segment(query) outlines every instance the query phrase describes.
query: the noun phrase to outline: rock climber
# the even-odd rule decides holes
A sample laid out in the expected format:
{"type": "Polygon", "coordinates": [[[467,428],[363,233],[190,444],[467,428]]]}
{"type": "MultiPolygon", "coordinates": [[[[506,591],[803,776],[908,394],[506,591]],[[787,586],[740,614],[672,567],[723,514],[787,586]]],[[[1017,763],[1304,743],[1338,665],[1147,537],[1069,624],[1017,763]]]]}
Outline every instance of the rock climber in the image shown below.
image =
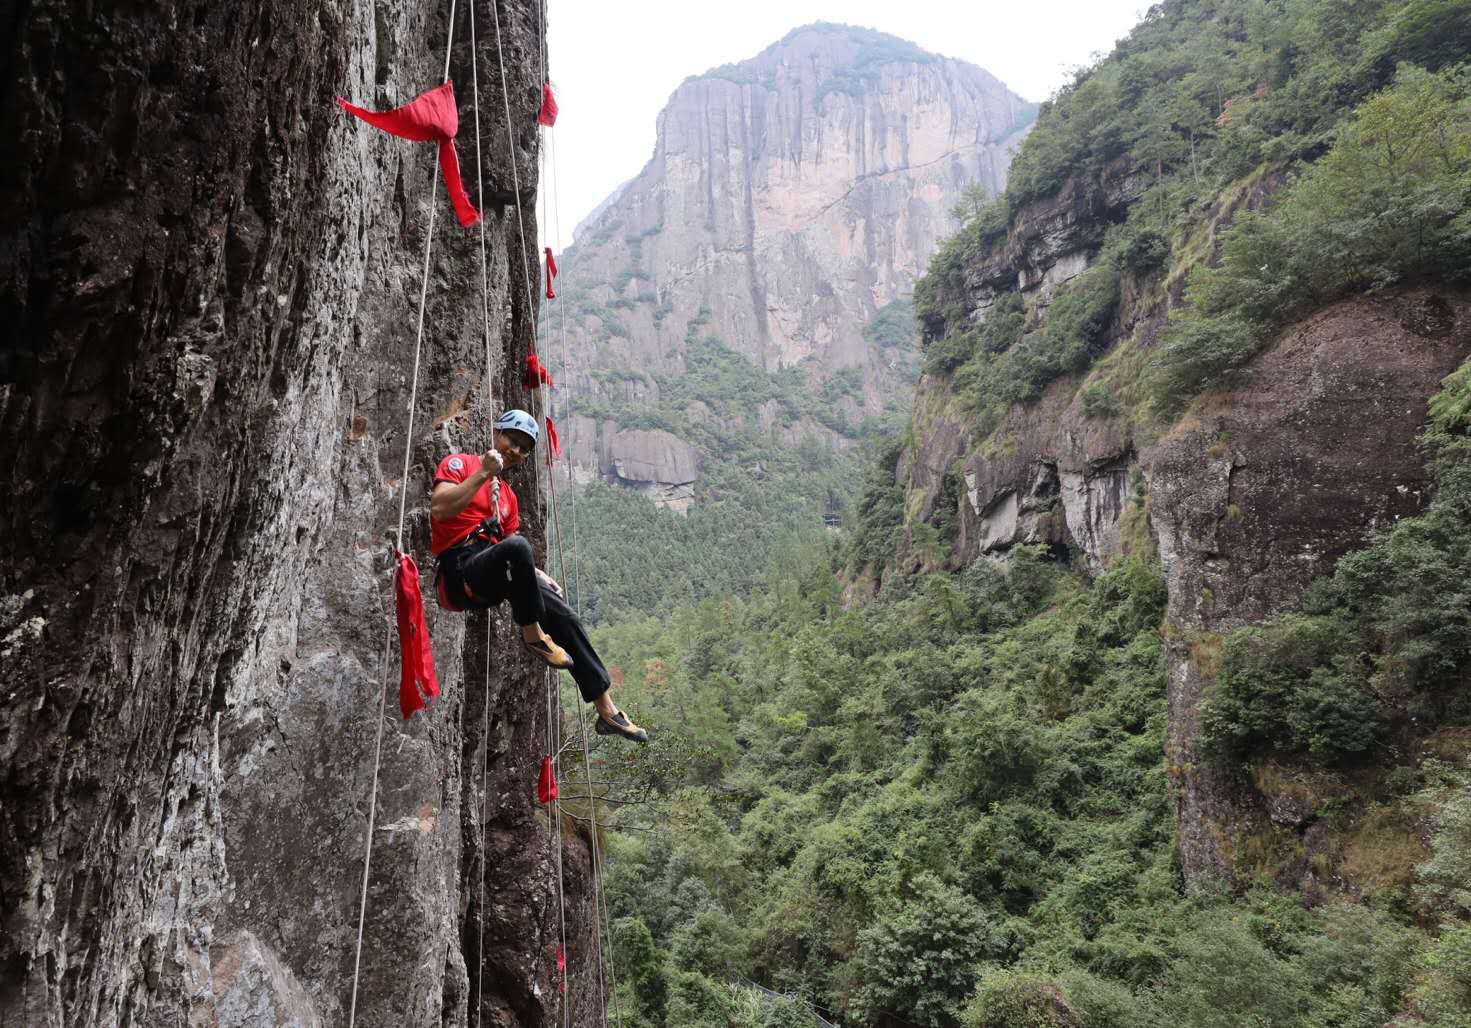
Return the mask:
{"type": "Polygon", "coordinates": [[[431,496],[431,546],[437,560],[436,587],[441,605],[453,610],[488,609],[508,599],[514,620],[520,625],[523,645],[551,667],[570,671],[582,695],[597,711],[596,732],[646,743],[649,735],[614,705],[609,695],[610,678],[578,618],[564,600],[562,586],[535,565],[531,543],[518,533],[520,504],[503,474],[529,457],[539,437],[538,423],[528,412],[512,409],[503,413],[494,423],[492,448],[482,455],[453,453],[438,464],[431,496]]]}

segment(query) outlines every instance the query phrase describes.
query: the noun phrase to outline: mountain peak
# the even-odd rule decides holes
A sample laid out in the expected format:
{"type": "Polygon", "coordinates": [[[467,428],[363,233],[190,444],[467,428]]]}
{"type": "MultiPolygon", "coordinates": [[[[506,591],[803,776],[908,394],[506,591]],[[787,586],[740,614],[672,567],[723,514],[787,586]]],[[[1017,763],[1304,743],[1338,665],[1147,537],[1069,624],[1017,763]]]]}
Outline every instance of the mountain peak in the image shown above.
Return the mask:
{"type": "Polygon", "coordinates": [[[886,65],[897,64],[924,65],[946,60],[910,41],[874,29],[839,23],[818,21],[794,29],[752,58],[716,67],[700,75],[691,76],[686,82],[707,79],[715,79],[770,86],[773,74],[783,63],[820,56],[833,74],[871,73],[886,65]]]}

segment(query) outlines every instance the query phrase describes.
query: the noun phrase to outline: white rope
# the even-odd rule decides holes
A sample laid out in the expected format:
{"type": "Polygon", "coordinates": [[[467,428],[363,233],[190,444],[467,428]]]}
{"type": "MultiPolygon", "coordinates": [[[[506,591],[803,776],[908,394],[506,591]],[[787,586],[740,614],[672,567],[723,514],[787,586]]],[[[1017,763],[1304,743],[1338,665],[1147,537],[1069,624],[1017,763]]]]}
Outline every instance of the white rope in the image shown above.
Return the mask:
{"type": "Polygon", "coordinates": [[[480,801],[480,861],[479,878],[476,1015],[477,1027],[482,1023],[483,1009],[484,926],[486,913],[485,896],[485,874],[487,858],[486,834],[486,823],[488,812],[489,723],[488,714],[490,702],[490,654],[492,642],[491,620],[488,611],[486,617],[485,665],[484,676],[484,700],[482,716],[482,771],[480,801]]]}
{"type": "MultiPolygon", "coordinates": [[[[526,291],[528,313],[534,305],[529,272],[529,260],[525,229],[521,209],[521,199],[515,142],[512,127],[508,88],[497,5],[493,1],[490,5],[493,15],[495,28],[497,52],[507,130],[518,230],[522,252],[522,268],[526,291]]],[[[527,319],[532,327],[533,348],[536,340],[536,326],[534,316],[527,319]]]]}
{"type": "MultiPolygon", "coordinates": [[[[436,173],[431,176],[429,191],[429,221],[426,233],[425,250],[417,324],[416,339],[406,435],[401,490],[401,498],[397,534],[397,551],[404,554],[403,536],[408,490],[408,475],[413,439],[413,429],[427,297],[427,292],[437,206],[434,201],[438,177],[436,173]]],[[[450,0],[450,8],[443,80],[448,81],[454,30],[456,0],[450,0]]]]}
{"type": "MultiPolygon", "coordinates": [[[[491,668],[490,656],[493,643],[492,621],[487,611],[484,662],[484,695],[482,717],[482,769],[480,799],[480,850],[478,891],[476,1023],[479,1027],[483,1021],[484,930],[486,913],[485,882],[488,858],[487,841],[489,738],[489,719],[491,668]]],[[[474,4],[472,0],[469,19],[472,50],[472,82],[475,137],[477,197],[481,207],[479,239],[482,285],[482,333],[485,355],[484,371],[488,414],[493,419],[495,415],[494,391],[495,371],[491,342],[489,315],[488,262],[486,245],[484,185],[478,76],[478,42],[474,4]]],[[[494,481],[491,498],[493,515],[499,516],[499,478],[494,481]]],[[[493,426],[489,431],[492,448],[494,444],[493,426]]]]}
{"type": "MultiPolygon", "coordinates": [[[[591,831],[591,847],[593,862],[593,893],[596,928],[599,998],[604,1028],[608,1025],[607,997],[611,994],[616,1021],[623,1024],[616,988],[616,976],[610,915],[601,885],[601,862],[599,854],[597,808],[592,786],[591,767],[584,712],[579,711],[579,723],[583,746],[591,831]],[[607,986],[603,980],[603,960],[607,958],[607,986]]],[[[552,513],[557,536],[560,565],[559,569],[563,582],[567,582],[564,545],[556,505],[555,477],[549,467],[548,478],[551,483],[552,513]]],[[[551,191],[555,210],[555,241],[559,250],[561,245],[559,202],[559,192],[555,171],[555,132],[550,130],[545,135],[552,141],[550,146],[553,171],[551,191]]],[[[581,614],[580,570],[578,566],[576,544],[576,504],[572,503],[571,513],[574,535],[574,568],[578,578],[577,612],[581,614]]],[[[567,352],[565,307],[560,307],[561,341],[559,356],[565,361],[567,352]]],[[[567,457],[570,481],[571,471],[571,453],[567,457]]],[[[564,376],[570,373],[566,364],[562,366],[564,376]]]]}
{"type": "MultiPolygon", "coordinates": [[[[512,173],[519,241],[521,249],[523,278],[529,323],[531,327],[533,352],[536,342],[535,298],[532,291],[530,271],[530,250],[527,240],[522,209],[516,146],[512,123],[502,38],[497,5],[492,1],[491,6],[494,22],[498,62],[512,173]]],[[[559,914],[564,944],[562,951],[565,960],[565,905],[561,866],[561,855],[559,845],[556,853],[559,914]]],[[[555,706],[553,689],[548,683],[548,755],[558,752],[551,742],[551,724],[555,706]]],[[[554,524],[556,517],[555,487],[549,470],[550,495],[554,524]]],[[[560,828],[560,804],[552,811],[556,816],[558,832],[560,828]]],[[[549,841],[555,842],[557,835],[549,825],[549,841]]],[[[567,1007],[564,976],[563,1005],[565,1014],[567,1007]]],[[[537,477],[540,482],[540,469],[536,468],[537,477]]]]}
{"type": "MultiPolygon", "coordinates": [[[[556,532],[556,549],[558,549],[558,566],[564,592],[568,586],[568,577],[566,577],[566,547],[563,543],[562,526],[559,516],[556,500],[556,472],[549,463],[547,467],[547,481],[550,485],[550,496],[552,496],[552,519],[556,532]]],[[[562,896],[563,885],[562,870],[562,843],[560,843],[560,831],[562,831],[562,818],[559,805],[558,814],[558,904],[562,921],[562,952],[566,954],[566,923],[565,900],[562,896]]],[[[552,190],[541,189],[541,209],[543,209],[543,224],[546,224],[547,193],[556,194],[556,179],[553,175],[552,190]]],[[[562,230],[559,220],[553,242],[558,250],[562,249],[562,230]]],[[[559,731],[557,743],[552,752],[556,753],[555,766],[559,769],[562,756],[559,731]]],[[[563,998],[563,1025],[571,1025],[571,1011],[563,998]]],[[[546,183],[546,146],[541,151],[541,177],[546,183]]],[[[546,48],[544,44],[540,54],[543,61],[543,73],[541,77],[546,82],[546,48]]],[[[558,310],[564,325],[566,320],[566,307],[558,303],[558,310]]],[[[555,140],[556,134],[550,128],[542,135],[549,140],[555,140]]],[[[568,453],[566,461],[570,470],[572,463],[572,454],[568,453]]],[[[565,349],[559,351],[559,356],[565,357],[565,349]]],[[[563,974],[563,991],[567,980],[563,974]]],[[[557,721],[560,729],[560,715],[557,721]]],[[[599,996],[601,1003],[604,997],[599,996]]],[[[603,1018],[607,1016],[605,1011],[603,1018]]]]}
{"type": "MultiPolygon", "coordinates": [[[[603,975],[603,938],[601,908],[598,899],[600,892],[600,871],[597,812],[591,774],[590,753],[587,736],[585,711],[579,710],[579,728],[584,754],[584,765],[589,813],[591,823],[590,842],[593,870],[594,915],[597,926],[595,933],[595,943],[598,985],[600,999],[608,994],[603,975]]],[[[602,1018],[603,1028],[608,1028],[606,1002],[602,1002],[602,1018]]]]}
{"type": "Polygon", "coordinates": [[[376,797],[381,758],[381,745],[386,714],[387,686],[393,629],[391,625],[386,625],[384,652],[374,756],[374,763],[360,900],[360,911],[358,923],[349,1020],[349,1028],[354,1026],[364,931],[373,837],[376,821],[376,797]]]}
{"type": "MultiPolygon", "coordinates": [[[[366,842],[348,1028],[354,1028],[359,982],[373,839],[376,822],[376,799],[381,761],[381,745],[385,720],[388,673],[388,660],[391,650],[392,626],[386,630],[383,677],[380,688],[380,700],[366,842]]],[[[404,554],[403,535],[408,489],[408,475],[413,439],[413,426],[420,364],[430,262],[434,233],[438,173],[432,170],[428,192],[429,212],[415,351],[406,431],[403,473],[400,481],[401,499],[396,539],[397,553],[404,554]]],[[[448,81],[454,33],[456,0],[450,0],[443,80],[448,81]]]]}
{"type": "MultiPolygon", "coordinates": [[[[569,496],[569,508],[572,530],[574,589],[576,596],[576,611],[580,619],[582,611],[582,593],[580,585],[580,554],[577,531],[577,502],[569,496]]],[[[557,161],[554,131],[547,133],[550,143],[550,161],[552,166],[554,231],[558,251],[561,252],[560,212],[557,161]]],[[[564,362],[563,373],[571,386],[573,373],[569,356],[570,348],[567,342],[567,322],[565,305],[558,305],[560,343],[558,348],[564,362]]],[[[575,483],[572,455],[569,448],[567,459],[569,486],[575,483]]],[[[566,409],[570,411],[572,400],[569,392],[566,409]]],[[[569,428],[572,423],[570,412],[567,416],[569,428]]]]}
{"type": "MultiPolygon", "coordinates": [[[[560,781],[560,675],[551,671],[548,678],[548,754],[553,756],[553,773],[560,781]]],[[[551,814],[555,816],[556,826],[549,825],[549,834],[555,849],[555,860],[557,868],[557,892],[561,952],[565,960],[565,883],[563,875],[560,799],[551,814]]],[[[551,462],[551,452],[548,447],[547,477],[553,528],[557,544],[559,564],[559,576],[565,591],[566,569],[556,494],[555,472],[551,462]]],[[[566,983],[564,970],[561,979],[562,1005],[564,1024],[570,1016],[565,989],[566,983]]],[[[542,166],[542,178],[545,179],[545,150],[538,148],[542,166]]],[[[546,207],[546,191],[541,189],[543,212],[546,207]]],[[[550,409],[552,404],[549,397],[546,407],[550,409]]]]}
{"type": "MultiPolygon", "coordinates": [[[[487,407],[491,417],[495,417],[494,394],[494,370],[490,337],[488,279],[485,227],[485,212],[480,125],[478,74],[478,50],[474,4],[472,0],[470,7],[470,31],[472,46],[472,82],[473,86],[477,187],[477,198],[481,206],[481,217],[479,221],[479,240],[482,276],[482,308],[487,400],[487,407]]],[[[498,514],[498,507],[492,512],[498,514]]]]}
{"type": "MultiPolygon", "coordinates": [[[[560,794],[554,804],[557,875],[559,894],[559,939],[561,959],[560,976],[560,987],[564,1026],[570,1025],[570,1008],[568,1000],[566,964],[566,932],[565,899],[560,897],[564,889],[564,874],[563,851],[564,844],[562,810],[560,794]]],[[[561,777],[561,754],[562,750],[561,729],[562,721],[559,701],[557,712],[553,772],[559,782],[561,777]]]]}

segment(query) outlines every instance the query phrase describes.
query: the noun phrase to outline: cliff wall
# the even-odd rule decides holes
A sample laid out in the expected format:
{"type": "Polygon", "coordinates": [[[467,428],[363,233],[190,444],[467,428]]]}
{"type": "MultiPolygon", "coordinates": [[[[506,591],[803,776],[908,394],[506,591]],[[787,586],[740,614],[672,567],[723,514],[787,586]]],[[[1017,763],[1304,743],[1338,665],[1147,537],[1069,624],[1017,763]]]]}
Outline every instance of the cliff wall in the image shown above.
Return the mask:
{"type": "MultiPolygon", "coordinates": [[[[1087,375],[1065,375],[1047,386],[1036,403],[1012,406],[994,432],[981,428],[948,374],[923,375],[916,393],[913,444],[902,453],[897,472],[906,497],[901,567],[960,566],[1026,542],[1072,553],[1096,570],[1129,551],[1159,552],[1170,597],[1165,626],[1170,719],[1166,765],[1176,785],[1180,858],[1188,876],[1231,872],[1242,841],[1269,818],[1269,797],[1200,758],[1199,706],[1214,676],[1224,633],[1296,606],[1310,582],[1397,519],[1421,512],[1428,499],[1428,477],[1418,445],[1430,395],[1471,352],[1471,296],[1426,284],[1341,300],[1290,327],[1251,363],[1238,386],[1199,397],[1179,418],[1160,424],[1129,410],[1088,410],[1085,387],[1101,381],[1125,397],[1137,384],[1169,311],[1181,298],[1179,274],[1134,277],[1124,271],[1119,303],[1099,358],[1087,375]],[[939,559],[918,544],[917,526],[947,519],[954,525],[951,548],[939,559]]],[[[1020,291],[1031,327],[1045,324],[1054,294],[1092,265],[1108,225],[1116,223],[1148,185],[1124,160],[1091,188],[1076,182],[1016,213],[1007,238],[967,264],[962,284],[940,300],[963,305],[965,323],[982,325],[999,293],[1020,291]]],[[[1275,181],[1268,175],[1220,199],[1212,210],[1201,253],[1240,210],[1262,206],[1275,181]]]]}
{"type": "MultiPolygon", "coordinates": [[[[0,307],[10,328],[0,349],[0,462],[6,476],[0,604],[0,1023],[32,1025],[345,1025],[380,698],[393,683],[387,541],[407,489],[413,550],[428,564],[423,502],[433,465],[449,446],[483,442],[484,416],[445,421],[483,388],[476,237],[456,228],[435,177],[432,148],[389,138],[341,115],[334,94],[386,109],[440,80],[447,4],[259,1],[106,10],[70,3],[9,4],[0,91],[4,138],[17,142],[0,167],[0,307]],[[409,478],[401,470],[429,189],[440,207],[409,478]]],[[[541,677],[495,618],[488,661],[483,622],[430,614],[444,695],[434,709],[404,725],[389,699],[356,1019],[364,1025],[464,1025],[478,1006],[485,1025],[538,1025],[561,1020],[553,979],[556,915],[550,854],[530,796],[546,726],[541,677]]],[[[497,396],[525,402],[516,380],[536,309],[521,283],[515,203],[534,233],[534,197],[512,190],[511,161],[528,184],[537,161],[537,8],[515,0],[501,8],[516,130],[513,152],[497,119],[485,125],[485,199],[497,396]]],[[[584,970],[591,918],[584,843],[568,845],[570,967],[584,970]]],[[[502,109],[488,9],[478,6],[483,111],[502,109]]],[[[452,73],[470,122],[468,5],[459,5],[452,73]]],[[[543,545],[540,491],[529,476],[517,481],[531,538],[543,545]]],[[[596,1002],[589,973],[572,990],[579,1012],[596,1002]]],[[[462,131],[460,153],[472,194],[476,161],[462,131]]]]}
{"type": "MultiPolygon", "coordinates": [[[[755,58],[689,79],[676,90],[659,118],[656,151],[644,170],[583,226],[563,264],[573,406],[607,408],[609,423],[572,439],[573,458],[587,473],[619,478],[607,454],[639,444],[613,438],[624,427],[617,414],[658,402],[656,375],[680,375],[691,341],[711,333],[763,370],[793,369],[815,389],[841,368],[861,368],[861,383],[837,405],[853,424],[892,405],[898,391],[908,391],[903,354],[865,338],[865,329],[885,305],[908,295],[939,240],[955,229],[949,212],[968,185],[992,193],[1004,187],[1010,155],[1036,111],[983,70],[878,33],[834,25],[813,25],[796,31],[755,58]]],[[[845,446],[845,433],[814,422],[794,428],[845,446]]],[[[655,463],[656,480],[678,486],[678,469],[655,463]]]]}

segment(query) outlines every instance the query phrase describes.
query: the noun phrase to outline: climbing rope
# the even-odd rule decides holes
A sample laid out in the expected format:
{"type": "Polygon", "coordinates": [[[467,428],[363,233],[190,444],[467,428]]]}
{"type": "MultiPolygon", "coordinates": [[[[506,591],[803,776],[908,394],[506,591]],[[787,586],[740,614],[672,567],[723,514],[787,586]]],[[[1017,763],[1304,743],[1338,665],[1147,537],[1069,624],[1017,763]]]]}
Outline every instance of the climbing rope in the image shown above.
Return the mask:
{"type": "MultiPolygon", "coordinates": [[[[611,992],[615,1017],[620,1025],[622,1021],[616,987],[616,975],[611,932],[611,921],[606,898],[601,887],[601,868],[597,803],[593,790],[589,746],[587,740],[585,712],[579,711],[579,725],[584,753],[584,765],[591,831],[594,913],[597,924],[595,942],[602,1021],[606,1028],[608,1011],[605,997],[611,992]],[[607,963],[608,981],[605,989],[602,975],[604,958],[607,963]]],[[[550,192],[555,214],[555,241],[559,251],[561,247],[559,194],[554,131],[549,127],[545,134],[550,146],[543,149],[543,163],[549,148],[552,169],[550,192]]],[[[555,473],[549,464],[548,476],[553,525],[557,544],[561,582],[567,583],[565,548],[556,499],[555,473]]],[[[577,594],[576,611],[581,616],[580,551],[577,545],[576,503],[572,502],[570,514],[573,536],[575,586],[577,594]]],[[[566,340],[566,309],[562,305],[558,311],[561,330],[558,351],[563,360],[562,373],[565,381],[570,381],[570,363],[565,363],[569,350],[566,340]]],[[[547,82],[545,37],[539,40],[543,85],[547,82]]],[[[569,484],[574,482],[571,453],[567,455],[569,484]]],[[[543,193],[543,212],[547,201],[543,193]]],[[[544,162],[542,172],[546,179],[544,162]]],[[[544,26],[544,3],[542,21],[544,26]]]]}
{"type": "MultiPolygon", "coordinates": [[[[420,367],[430,265],[437,205],[433,202],[437,184],[436,178],[431,177],[429,189],[429,219],[426,233],[425,250],[417,324],[414,358],[405,442],[405,449],[401,487],[401,498],[397,534],[397,551],[401,554],[406,552],[403,545],[403,530],[405,520],[409,465],[412,449],[414,416],[420,367]]],[[[456,0],[450,0],[450,10],[445,57],[443,80],[448,81],[454,30],[456,0]]]]}
{"type": "MultiPolygon", "coordinates": [[[[392,634],[391,626],[387,631],[375,748],[358,924],[348,1026],[355,1028],[356,1003],[358,994],[373,840],[376,822],[376,801],[381,763],[381,746],[386,709],[392,634]]],[[[396,537],[397,554],[404,554],[403,536],[408,488],[409,463],[412,450],[413,430],[430,264],[433,243],[436,208],[435,199],[438,176],[431,174],[428,190],[429,217],[426,232],[424,261],[406,434],[403,472],[400,481],[401,500],[396,537]]],[[[450,0],[443,80],[448,81],[454,31],[456,0],[450,0]]]]}
{"type": "MultiPolygon", "coordinates": [[[[512,127],[508,88],[497,4],[492,1],[490,5],[493,15],[497,52],[507,130],[518,230],[522,253],[522,269],[525,286],[528,313],[534,306],[529,271],[529,262],[524,221],[521,210],[521,198],[515,142],[512,127]]],[[[532,339],[534,347],[536,336],[535,318],[527,318],[532,327],[532,339]]]]}
{"type": "MultiPolygon", "coordinates": [[[[559,794],[553,805],[554,826],[552,835],[555,852],[557,884],[559,892],[559,960],[558,964],[564,1028],[570,1028],[571,1007],[568,1001],[566,961],[565,874],[562,851],[565,845],[561,798],[559,794]]],[[[555,707],[550,702],[552,696],[549,692],[549,751],[553,756],[553,773],[556,781],[561,781],[561,759],[564,746],[561,739],[562,717],[559,691],[555,707]]],[[[539,50],[541,61],[541,82],[547,83],[547,50],[545,38],[546,17],[545,4],[539,4],[539,50]]],[[[565,593],[568,586],[560,523],[556,518],[556,506],[553,502],[554,526],[558,547],[560,578],[565,593]]],[[[543,212],[540,224],[547,225],[546,210],[548,192],[555,194],[556,182],[553,176],[553,189],[549,191],[544,188],[540,190],[543,212]]],[[[546,181],[547,148],[539,148],[542,182],[546,181]]],[[[561,247],[560,226],[558,221],[554,236],[554,242],[559,252],[561,247]]],[[[549,482],[554,489],[555,472],[549,461],[547,473],[549,482]]],[[[549,127],[543,137],[554,144],[554,133],[549,127]]],[[[565,321],[565,307],[559,304],[558,310],[565,321]]],[[[560,677],[552,672],[552,676],[560,683],[560,677]]]]}
{"type": "MultiPolygon", "coordinates": [[[[491,618],[488,611],[485,616],[486,628],[483,685],[481,784],[479,809],[480,835],[477,913],[477,957],[476,1020],[477,1028],[482,1024],[484,1003],[483,994],[485,903],[485,886],[487,850],[489,735],[489,717],[491,668],[490,657],[493,639],[491,618]]],[[[469,15],[471,46],[472,86],[475,138],[477,197],[482,213],[479,223],[479,244],[482,278],[482,334],[485,353],[485,379],[488,417],[494,419],[494,365],[490,340],[488,276],[485,233],[483,169],[478,78],[478,47],[475,6],[472,0],[469,15]]],[[[495,489],[491,498],[498,516],[499,490],[495,489]]],[[[494,427],[488,430],[493,445],[494,427]]]]}
{"type": "MultiPolygon", "coordinates": [[[[573,501],[568,503],[572,532],[573,566],[574,579],[573,590],[576,596],[576,612],[581,618],[580,557],[577,530],[577,502],[573,501]]],[[[548,132],[550,147],[550,159],[552,170],[553,194],[554,232],[559,248],[561,243],[559,191],[557,186],[558,180],[558,166],[554,132],[548,132]]],[[[569,356],[570,349],[567,343],[567,321],[565,305],[558,305],[560,343],[558,351],[563,357],[563,374],[570,383],[572,372],[569,356]]],[[[575,481],[572,457],[569,450],[567,461],[569,488],[575,481]]],[[[570,411],[572,401],[569,394],[566,410],[570,411]]],[[[570,412],[567,416],[567,425],[572,425],[570,412]]]]}
{"type": "Polygon", "coordinates": [[[489,810],[488,787],[490,679],[490,656],[492,637],[490,615],[486,612],[486,632],[484,678],[484,699],[482,715],[482,746],[480,804],[480,857],[477,928],[478,932],[477,959],[476,1027],[481,1026],[483,1015],[484,923],[486,914],[485,893],[485,872],[487,857],[487,841],[486,823],[489,810]]]}
{"type": "MultiPolygon", "coordinates": [[[[579,717],[584,753],[584,765],[592,840],[594,911],[597,922],[597,941],[600,996],[611,993],[615,1019],[622,1024],[620,1004],[616,989],[616,972],[611,931],[611,917],[608,909],[606,896],[601,888],[601,871],[599,855],[597,805],[592,786],[590,754],[583,717],[580,713],[579,717]],[[607,961],[608,991],[602,989],[602,967],[605,952],[607,961]]],[[[561,247],[560,210],[555,137],[555,132],[549,129],[552,193],[556,242],[561,247]]],[[[577,540],[577,504],[572,501],[569,505],[572,533],[574,574],[576,578],[576,612],[581,618],[580,551],[577,540]]],[[[561,358],[564,380],[571,382],[570,349],[567,343],[566,306],[559,306],[560,337],[557,351],[561,358]]],[[[565,553],[563,535],[558,521],[557,532],[559,555],[565,553]]],[[[574,480],[570,451],[567,457],[569,483],[574,480]]],[[[607,1014],[605,1005],[603,1017],[606,1026],[607,1014]]],[[[566,575],[564,562],[562,573],[565,582],[566,575]]]]}
{"type": "MultiPolygon", "coordinates": [[[[516,150],[509,100],[509,88],[506,73],[502,35],[497,6],[491,2],[495,32],[497,55],[511,164],[523,278],[528,314],[535,308],[530,275],[530,253],[522,211],[516,150]]],[[[549,839],[557,848],[557,879],[559,918],[563,943],[562,956],[565,961],[565,899],[562,873],[559,835],[561,818],[559,802],[553,809],[555,828],[549,824],[549,839]]],[[[557,709],[553,685],[548,681],[548,754],[559,753],[552,740],[553,722],[557,709]]],[[[549,495],[554,531],[557,517],[554,476],[548,471],[549,495]]],[[[542,83],[546,82],[544,40],[538,46],[542,70],[542,83]]],[[[532,330],[532,348],[535,352],[537,335],[535,317],[527,317],[532,330]]],[[[538,10],[538,36],[543,36],[544,11],[538,10]]],[[[563,1011],[566,1018],[568,1007],[565,992],[565,972],[563,978],[563,1011]]],[[[559,570],[565,581],[565,558],[561,557],[559,570]]],[[[541,473],[537,467],[536,472],[539,482],[541,473]]]]}
{"type": "Polygon", "coordinates": [[[385,642],[382,662],[383,670],[374,754],[374,764],[360,900],[360,912],[358,922],[349,1022],[349,1028],[354,1026],[364,930],[373,836],[376,818],[376,797],[381,759],[381,745],[386,714],[386,706],[393,628],[384,611],[385,627],[385,642]]]}
{"type": "MultiPolygon", "coordinates": [[[[592,858],[594,915],[598,928],[595,934],[599,991],[600,996],[606,996],[609,990],[616,988],[612,973],[611,959],[609,965],[608,985],[604,985],[603,974],[604,938],[606,934],[600,901],[601,889],[601,878],[598,833],[597,807],[591,774],[590,749],[587,738],[586,718],[585,711],[580,710],[578,720],[584,759],[584,767],[586,778],[586,797],[589,809],[590,826],[590,849],[592,858]]],[[[605,1002],[602,1009],[603,1027],[607,1028],[607,1010],[605,1002]]]]}

